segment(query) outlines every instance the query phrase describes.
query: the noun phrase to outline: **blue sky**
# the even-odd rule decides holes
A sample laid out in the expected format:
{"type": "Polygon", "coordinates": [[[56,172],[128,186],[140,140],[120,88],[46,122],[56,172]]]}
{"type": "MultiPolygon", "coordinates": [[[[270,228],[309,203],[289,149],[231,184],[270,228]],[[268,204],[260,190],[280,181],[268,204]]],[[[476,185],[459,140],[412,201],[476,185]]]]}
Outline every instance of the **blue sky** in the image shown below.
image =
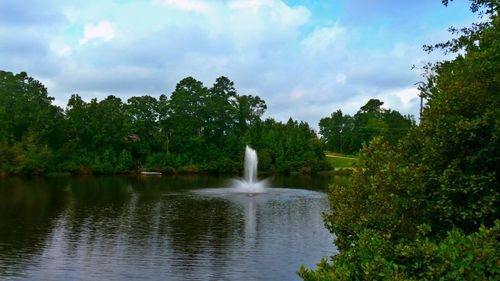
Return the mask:
{"type": "Polygon", "coordinates": [[[308,122],[315,128],[320,119],[339,109],[352,115],[371,98],[378,98],[385,102],[384,107],[398,110],[402,113],[417,115],[419,103],[415,83],[423,80],[419,70],[411,70],[412,65],[418,66],[443,58],[442,54],[425,54],[421,45],[442,42],[451,37],[446,28],[468,26],[476,18],[468,11],[469,1],[457,0],[445,8],[439,0],[404,1],[396,0],[143,0],[101,0],[97,1],[55,0],[1,0],[0,5],[0,69],[14,72],[25,71],[45,84],[58,105],[64,106],[71,94],[78,93],[87,101],[94,97],[101,99],[112,93],[126,101],[130,96],[170,94],[179,80],[190,75],[210,86],[217,77],[224,75],[233,80],[239,94],[260,95],[268,104],[267,116],[283,121],[290,117],[308,122]]]}

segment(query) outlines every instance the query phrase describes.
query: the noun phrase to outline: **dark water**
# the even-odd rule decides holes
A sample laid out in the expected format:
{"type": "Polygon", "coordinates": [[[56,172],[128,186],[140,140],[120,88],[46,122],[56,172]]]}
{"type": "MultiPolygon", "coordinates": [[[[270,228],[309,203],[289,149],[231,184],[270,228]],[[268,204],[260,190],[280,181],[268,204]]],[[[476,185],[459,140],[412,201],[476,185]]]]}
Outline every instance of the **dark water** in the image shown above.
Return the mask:
{"type": "Polygon", "coordinates": [[[278,177],[271,181],[271,186],[285,188],[254,196],[213,192],[206,193],[201,189],[229,186],[225,178],[201,176],[178,177],[99,177],[77,178],[56,177],[50,178],[0,178],[0,280],[297,280],[295,273],[303,263],[312,268],[323,257],[334,255],[333,237],[324,228],[320,213],[329,208],[324,190],[331,179],[316,177],[278,177]]]}

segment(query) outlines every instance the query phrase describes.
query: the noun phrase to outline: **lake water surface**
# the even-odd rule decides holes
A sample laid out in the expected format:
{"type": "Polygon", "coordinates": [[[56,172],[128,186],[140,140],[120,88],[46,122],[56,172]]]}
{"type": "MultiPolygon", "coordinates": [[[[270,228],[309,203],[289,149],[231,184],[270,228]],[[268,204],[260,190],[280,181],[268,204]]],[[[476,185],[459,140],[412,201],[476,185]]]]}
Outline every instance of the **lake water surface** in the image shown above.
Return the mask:
{"type": "Polygon", "coordinates": [[[324,228],[320,212],[328,210],[328,201],[324,191],[332,179],[320,177],[276,177],[270,181],[271,191],[253,196],[239,193],[227,194],[221,187],[231,186],[227,178],[203,176],[153,177],[92,177],[0,178],[0,280],[297,280],[295,273],[302,263],[312,268],[322,258],[335,254],[332,235],[324,228]]]}

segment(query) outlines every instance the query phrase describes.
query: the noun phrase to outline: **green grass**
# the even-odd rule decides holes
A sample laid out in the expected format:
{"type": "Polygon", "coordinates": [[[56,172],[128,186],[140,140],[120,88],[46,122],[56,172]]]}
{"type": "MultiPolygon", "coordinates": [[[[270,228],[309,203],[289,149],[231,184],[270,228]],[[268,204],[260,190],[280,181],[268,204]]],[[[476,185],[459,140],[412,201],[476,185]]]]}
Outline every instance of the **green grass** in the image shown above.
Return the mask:
{"type": "Polygon", "coordinates": [[[326,152],[325,154],[328,161],[332,164],[334,168],[351,168],[353,165],[357,160],[357,158],[352,156],[341,154],[340,153],[326,152]]]}

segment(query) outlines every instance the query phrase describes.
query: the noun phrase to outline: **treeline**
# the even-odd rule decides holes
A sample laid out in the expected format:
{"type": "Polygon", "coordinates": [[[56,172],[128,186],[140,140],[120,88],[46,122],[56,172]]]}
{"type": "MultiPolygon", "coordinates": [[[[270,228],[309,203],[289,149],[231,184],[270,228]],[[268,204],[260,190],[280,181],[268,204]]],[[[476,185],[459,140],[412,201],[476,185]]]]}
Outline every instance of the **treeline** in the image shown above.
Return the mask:
{"type": "Polygon", "coordinates": [[[362,147],[364,143],[367,144],[374,138],[378,136],[383,136],[388,142],[394,143],[406,134],[410,128],[415,125],[415,121],[411,115],[401,115],[398,111],[382,108],[383,102],[377,99],[370,99],[365,105],[361,107],[357,113],[353,116],[343,113],[340,109],[333,113],[328,117],[321,119],[319,123],[320,133],[325,144],[326,149],[337,152],[349,154],[357,153],[362,147]]]}
{"type": "Polygon", "coordinates": [[[16,74],[0,70],[0,173],[43,174],[49,172],[94,173],[123,173],[143,169],[166,172],[208,172],[231,173],[241,171],[244,147],[248,144],[256,149],[260,158],[260,169],[273,172],[311,172],[329,168],[324,158],[321,145],[314,131],[306,123],[290,120],[285,124],[270,119],[261,120],[266,108],[266,102],[257,96],[238,94],[232,81],[225,77],[218,77],[210,89],[192,77],[181,80],[169,97],[162,95],[157,98],[148,95],[130,98],[125,102],[113,94],[102,100],[93,99],[87,102],[78,95],[72,95],[64,109],[52,104],[53,98],[48,95],[46,86],[23,72],[16,74]]]}
{"type": "Polygon", "coordinates": [[[481,23],[460,30],[452,29],[459,38],[425,48],[429,51],[443,49],[456,55],[454,59],[428,65],[426,75],[427,81],[419,87],[427,101],[418,127],[411,129],[398,143],[391,143],[382,138],[377,138],[367,147],[363,148],[359,158],[359,168],[354,170],[348,186],[334,185],[331,190],[331,211],[325,215],[325,225],[335,236],[339,253],[330,260],[322,260],[316,271],[301,268],[299,275],[306,280],[500,280],[500,72],[500,22],[498,1],[471,0],[471,11],[481,14],[481,23]]]}

